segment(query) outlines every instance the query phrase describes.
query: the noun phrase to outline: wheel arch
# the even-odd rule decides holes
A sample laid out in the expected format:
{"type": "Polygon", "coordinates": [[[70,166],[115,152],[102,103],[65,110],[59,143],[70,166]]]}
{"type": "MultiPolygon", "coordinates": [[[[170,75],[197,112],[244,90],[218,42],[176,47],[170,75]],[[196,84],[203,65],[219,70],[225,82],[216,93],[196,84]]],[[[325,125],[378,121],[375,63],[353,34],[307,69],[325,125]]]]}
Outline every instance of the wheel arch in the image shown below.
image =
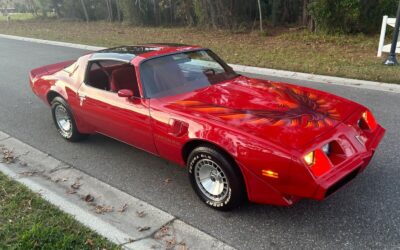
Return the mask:
{"type": "Polygon", "coordinates": [[[185,164],[186,164],[189,156],[192,151],[196,148],[200,146],[207,146],[212,148],[218,151],[230,161],[235,169],[236,169],[241,176],[244,184],[244,187],[246,195],[248,195],[248,187],[246,179],[243,171],[237,162],[232,154],[221,146],[217,144],[207,140],[201,139],[193,139],[187,142],[186,142],[182,148],[182,158],[185,164]]]}
{"type": "Polygon", "coordinates": [[[193,139],[187,142],[186,142],[182,148],[182,153],[181,151],[183,161],[186,165],[189,156],[192,151],[196,148],[200,146],[209,146],[216,149],[225,156],[229,158],[229,160],[235,161],[233,156],[225,149],[217,144],[204,139],[193,139]]]}
{"type": "Polygon", "coordinates": [[[61,97],[63,98],[59,93],[53,90],[51,90],[47,93],[46,97],[48,104],[51,105],[52,100],[56,97],[61,97]]]}
{"type": "Polygon", "coordinates": [[[52,100],[57,96],[62,98],[66,101],[68,100],[67,96],[63,90],[59,87],[55,87],[50,88],[46,95],[46,99],[49,105],[51,105],[52,100]]]}

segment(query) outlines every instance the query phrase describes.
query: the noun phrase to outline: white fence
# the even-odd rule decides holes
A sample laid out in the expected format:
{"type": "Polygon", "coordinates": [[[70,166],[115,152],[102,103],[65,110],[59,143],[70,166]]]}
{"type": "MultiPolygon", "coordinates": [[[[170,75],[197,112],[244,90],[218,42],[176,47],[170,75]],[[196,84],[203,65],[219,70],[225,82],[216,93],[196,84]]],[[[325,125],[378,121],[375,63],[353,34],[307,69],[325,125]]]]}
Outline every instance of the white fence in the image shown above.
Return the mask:
{"type": "MultiPolygon", "coordinates": [[[[377,56],[380,57],[381,57],[383,52],[389,53],[391,49],[391,44],[387,44],[386,46],[385,43],[384,45],[387,27],[388,26],[395,27],[396,18],[388,18],[388,16],[384,16],[383,19],[382,25],[380,38],[377,56]]],[[[396,53],[400,53],[400,42],[397,43],[396,53]]]]}

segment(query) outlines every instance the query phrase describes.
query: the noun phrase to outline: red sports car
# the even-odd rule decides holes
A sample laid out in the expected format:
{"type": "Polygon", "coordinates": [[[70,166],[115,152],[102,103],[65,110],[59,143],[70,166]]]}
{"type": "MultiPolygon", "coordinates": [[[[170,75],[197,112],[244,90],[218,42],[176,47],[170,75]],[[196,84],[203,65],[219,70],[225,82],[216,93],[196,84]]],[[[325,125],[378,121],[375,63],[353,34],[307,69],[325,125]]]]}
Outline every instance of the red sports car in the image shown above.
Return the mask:
{"type": "Polygon", "coordinates": [[[302,198],[321,200],[335,192],[363,171],[371,159],[385,132],[367,108],[352,101],[324,92],[294,85],[251,78],[237,74],[212,51],[200,47],[175,44],[149,44],[136,46],[125,46],[107,49],[82,56],[75,61],[68,61],[41,67],[30,71],[30,84],[34,93],[50,106],[55,125],[61,136],[70,141],[77,141],[93,133],[103,134],[187,167],[191,184],[198,195],[207,205],[220,210],[232,209],[246,199],[254,202],[278,205],[290,205],[302,198]]]}

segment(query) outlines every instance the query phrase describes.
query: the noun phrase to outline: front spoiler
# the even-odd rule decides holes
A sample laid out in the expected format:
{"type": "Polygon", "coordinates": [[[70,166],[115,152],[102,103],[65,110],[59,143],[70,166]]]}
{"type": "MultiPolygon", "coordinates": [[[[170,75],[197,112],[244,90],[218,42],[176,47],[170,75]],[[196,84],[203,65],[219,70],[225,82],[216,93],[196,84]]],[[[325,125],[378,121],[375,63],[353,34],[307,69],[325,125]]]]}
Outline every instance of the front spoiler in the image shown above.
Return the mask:
{"type": "Polygon", "coordinates": [[[365,152],[361,153],[345,162],[317,180],[318,187],[315,193],[310,199],[322,200],[334,193],[342,187],[349,183],[353,179],[367,167],[373,156],[377,147],[382,139],[385,133],[385,129],[380,126],[378,126],[370,140],[365,145],[367,150],[365,152]]]}

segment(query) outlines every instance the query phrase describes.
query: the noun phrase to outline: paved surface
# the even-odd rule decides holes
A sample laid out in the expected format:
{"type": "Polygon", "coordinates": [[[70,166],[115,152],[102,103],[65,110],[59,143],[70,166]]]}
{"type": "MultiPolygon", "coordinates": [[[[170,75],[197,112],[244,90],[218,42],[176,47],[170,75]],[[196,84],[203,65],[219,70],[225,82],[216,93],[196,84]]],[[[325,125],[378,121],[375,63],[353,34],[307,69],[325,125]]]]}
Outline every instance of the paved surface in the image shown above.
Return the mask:
{"type": "Polygon", "coordinates": [[[344,189],[323,202],[319,202],[304,200],[289,209],[264,205],[248,204],[233,212],[223,213],[209,209],[199,201],[190,187],[185,170],[163,160],[113,140],[97,135],[82,143],[74,144],[66,142],[58,136],[52,122],[49,109],[32,94],[27,81],[28,71],[35,67],[76,57],[83,54],[82,50],[3,39],[0,39],[0,129],[21,140],[66,162],[75,166],[84,172],[147,202],[218,238],[239,249],[296,248],[400,248],[400,242],[400,153],[400,134],[399,130],[400,118],[400,94],[329,85],[323,85],[301,81],[299,84],[329,91],[362,103],[371,108],[387,131],[386,137],[367,170],[344,189]],[[169,177],[172,182],[164,183],[169,177]]]}
{"type": "Polygon", "coordinates": [[[234,250],[233,248],[203,232],[183,222],[170,214],[113,187],[36,149],[0,131],[0,144],[2,149],[12,149],[13,160],[5,164],[0,162],[0,172],[4,173],[13,179],[25,185],[34,192],[40,193],[40,196],[70,215],[80,222],[116,244],[123,246],[123,249],[131,250],[144,249],[160,249],[180,250],[186,247],[192,250],[214,249],[225,250],[234,250]]]}

